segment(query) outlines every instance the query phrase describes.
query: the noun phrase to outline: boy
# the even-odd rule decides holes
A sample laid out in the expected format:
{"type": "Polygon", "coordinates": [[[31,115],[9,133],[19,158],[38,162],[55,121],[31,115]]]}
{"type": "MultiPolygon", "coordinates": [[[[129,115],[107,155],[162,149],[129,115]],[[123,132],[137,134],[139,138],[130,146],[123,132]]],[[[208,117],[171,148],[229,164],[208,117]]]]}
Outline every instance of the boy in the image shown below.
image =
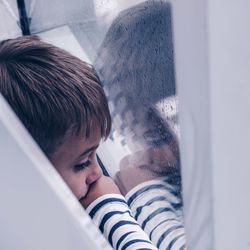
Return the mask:
{"type": "Polygon", "coordinates": [[[95,221],[102,219],[99,226],[101,230],[115,249],[155,249],[148,237],[132,217],[125,200],[112,180],[104,176],[96,158],[96,150],[102,138],[106,139],[109,134],[111,126],[111,120],[106,98],[96,74],[93,68],[65,51],[40,41],[37,37],[21,37],[0,42],[0,91],[25,126],[55,167],[76,197],[87,210],[95,221]]]}

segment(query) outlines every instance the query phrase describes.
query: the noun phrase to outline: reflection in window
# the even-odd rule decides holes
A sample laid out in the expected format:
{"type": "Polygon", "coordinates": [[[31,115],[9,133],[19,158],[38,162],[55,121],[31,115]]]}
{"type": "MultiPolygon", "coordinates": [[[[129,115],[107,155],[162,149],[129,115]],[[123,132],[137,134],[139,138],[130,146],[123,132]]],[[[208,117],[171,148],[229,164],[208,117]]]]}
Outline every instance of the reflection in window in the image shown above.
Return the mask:
{"type": "Polygon", "coordinates": [[[168,160],[164,157],[160,159],[162,167],[161,172],[179,169],[179,155],[177,139],[179,132],[177,116],[177,104],[175,84],[173,52],[170,7],[167,3],[159,1],[157,2],[149,2],[143,3],[122,12],[113,22],[108,31],[97,56],[95,66],[103,83],[109,102],[113,120],[113,133],[111,138],[115,140],[117,135],[124,137],[119,142],[126,146],[134,153],[145,150],[153,149],[159,151],[163,146],[170,145],[171,157],[177,159],[168,160]]]}
{"type": "Polygon", "coordinates": [[[121,12],[111,25],[100,48],[95,61],[95,66],[102,82],[109,102],[113,123],[113,130],[110,138],[117,147],[128,149],[129,153],[117,159],[118,164],[114,178],[120,189],[126,197],[134,216],[156,246],[160,249],[185,249],[185,238],[182,211],[181,183],[180,172],[180,158],[178,141],[179,137],[178,113],[178,102],[176,94],[171,21],[171,5],[163,1],[146,1],[121,12]]]}

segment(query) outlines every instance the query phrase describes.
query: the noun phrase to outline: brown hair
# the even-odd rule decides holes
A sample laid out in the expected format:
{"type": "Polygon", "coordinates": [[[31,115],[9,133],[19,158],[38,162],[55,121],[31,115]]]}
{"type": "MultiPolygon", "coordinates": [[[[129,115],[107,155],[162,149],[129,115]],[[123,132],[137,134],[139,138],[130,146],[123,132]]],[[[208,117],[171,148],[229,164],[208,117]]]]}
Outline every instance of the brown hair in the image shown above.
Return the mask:
{"type": "Polygon", "coordinates": [[[50,44],[40,41],[36,36],[27,36],[14,39],[5,40],[0,43],[0,91],[28,130],[40,146],[47,156],[51,156],[68,135],[76,135],[80,133],[87,139],[95,122],[100,126],[102,137],[107,138],[111,128],[111,120],[106,98],[98,77],[94,71],[93,67],[84,62],[65,51],[50,44]]]}

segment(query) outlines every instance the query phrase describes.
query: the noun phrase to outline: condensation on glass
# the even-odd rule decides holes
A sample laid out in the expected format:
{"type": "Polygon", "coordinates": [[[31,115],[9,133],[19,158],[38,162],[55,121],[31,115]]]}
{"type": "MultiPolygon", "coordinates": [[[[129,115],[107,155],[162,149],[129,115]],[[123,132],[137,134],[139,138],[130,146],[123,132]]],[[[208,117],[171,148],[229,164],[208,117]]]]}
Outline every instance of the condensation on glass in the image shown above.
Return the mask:
{"type": "Polygon", "coordinates": [[[174,177],[178,176],[180,164],[178,143],[179,135],[179,129],[177,112],[178,108],[178,101],[176,95],[171,16],[171,5],[163,1],[148,1],[131,6],[119,13],[111,23],[97,54],[94,64],[103,84],[108,100],[113,122],[113,129],[109,140],[116,145],[110,153],[120,159],[115,159],[115,169],[111,168],[111,175],[115,176],[118,184],[121,180],[125,185],[125,193],[136,184],[153,178],[173,175],[174,177]],[[137,174],[134,184],[131,180],[134,169],[137,174]]]}

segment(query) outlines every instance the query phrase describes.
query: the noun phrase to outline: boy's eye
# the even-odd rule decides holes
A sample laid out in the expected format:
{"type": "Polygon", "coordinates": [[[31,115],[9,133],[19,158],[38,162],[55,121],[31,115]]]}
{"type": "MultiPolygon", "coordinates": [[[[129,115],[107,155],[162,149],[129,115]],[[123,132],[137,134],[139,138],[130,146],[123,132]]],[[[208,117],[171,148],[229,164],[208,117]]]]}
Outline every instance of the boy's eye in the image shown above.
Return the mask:
{"type": "Polygon", "coordinates": [[[76,172],[80,171],[84,169],[90,165],[91,165],[91,161],[89,160],[88,160],[85,162],[74,166],[74,171],[76,172]]]}

